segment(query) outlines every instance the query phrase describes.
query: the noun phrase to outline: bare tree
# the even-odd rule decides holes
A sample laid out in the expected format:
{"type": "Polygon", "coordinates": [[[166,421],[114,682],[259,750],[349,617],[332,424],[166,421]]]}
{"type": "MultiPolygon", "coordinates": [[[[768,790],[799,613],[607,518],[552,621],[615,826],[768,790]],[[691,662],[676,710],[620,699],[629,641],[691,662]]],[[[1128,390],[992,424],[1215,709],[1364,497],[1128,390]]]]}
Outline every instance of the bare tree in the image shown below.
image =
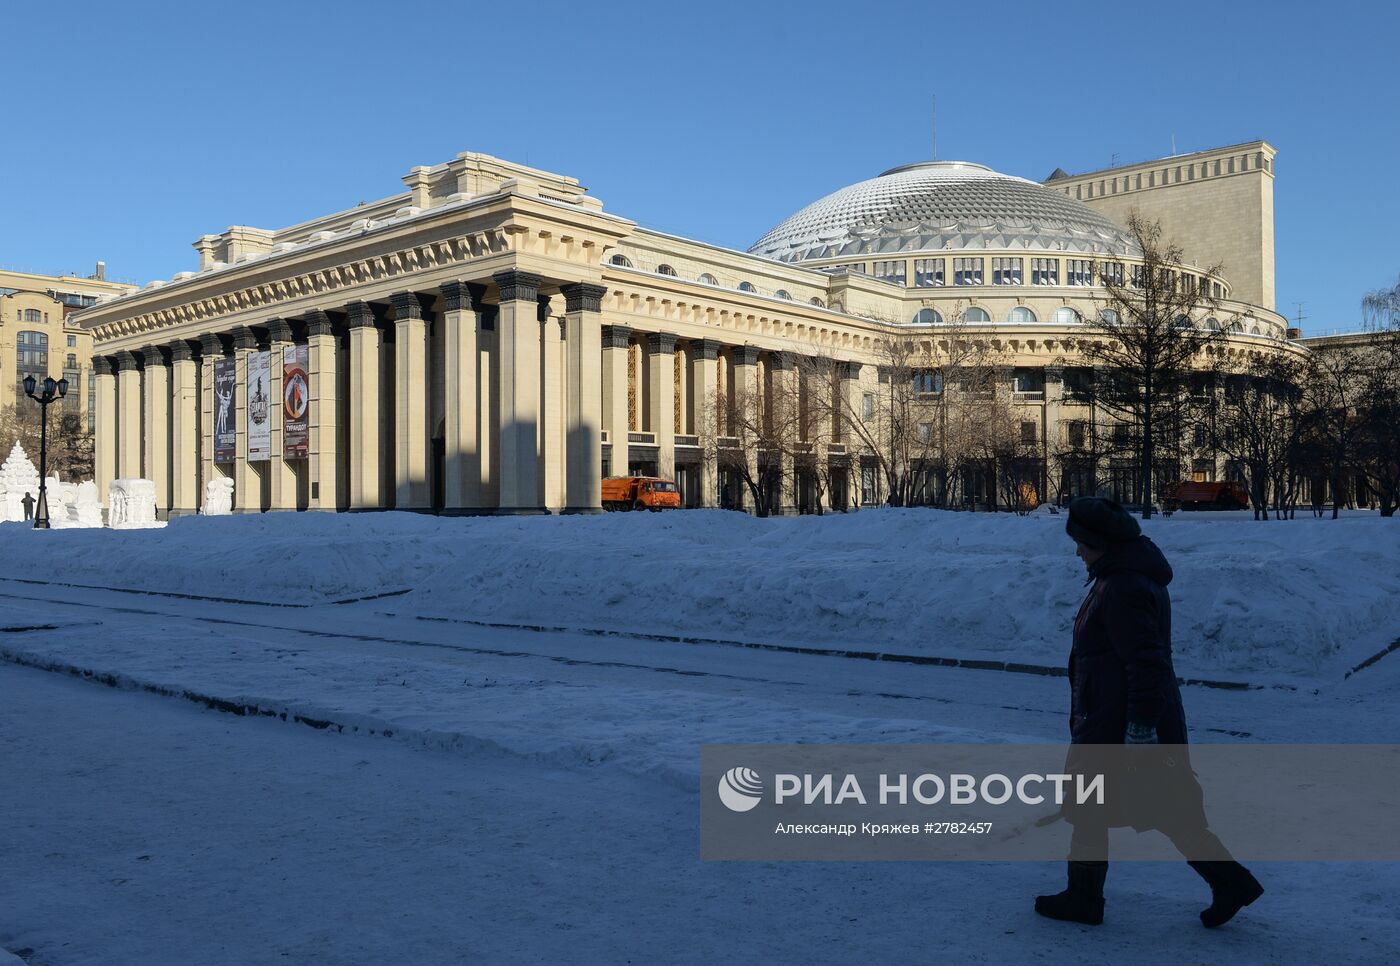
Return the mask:
{"type": "Polygon", "coordinates": [[[1128,426],[1139,473],[1140,497],[1144,519],[1151,516],[1154,466],[1158,447],[1169,445],[1181,421],[1172,417],[1181,413],[1190,374],[1205,354],[1225,338],[1218,322],[1215,328],[1206,327],[1207,316],[1219,308],[1206,277],[1220,274],[1218,265],[1205,270],[1199,282],[1193,282],[1178,268],[1186,260],[1179,245],[1163,241],[1160,223],[1150,222],[1134,211],[1126,224],[1143,260],[1125,277],[1102,263],[1096,268],[1107,297],[1107,309],[1086,324],[1086,335],[1077,343],[1082,356],[1107,370],[1107,376],[1096,390],[1096,403],[1128,426]]]}
{"type": "Polygon", "coordinates": [[[1224,398],[1215,408],[1209,421],[1211,449],[1234,461],[1244,475],[1256,521],[1268,519],[1271,499],[1280,517],[1285,505],[1284,493],[1291,495],[1291,462],[1301,431],[1302,365],[1293,358],[1273,353],[1252,353],[1243,361],[1221,366],[1217,370],[1224,384],[1224,398]]]}
{"type": "Polygon", "coordinates": [[[756,516],[767,517],[781,510],[783,488],[792,486],[790,475],[799,455],[806,455],[801,439],[800,391],[790,379],[773,379],[771,370],[764,366],[766,378],[756,379],[750,387],[736,387],[732,394],[721,387],[705,410],[700,436],[702,459],[739,481],[747,493],[756,516]]]}
{"type": "Polygon", "coordinates": [[[1353,457],[1354,435],[1365,394],[1362,375],[1367,365],[1363,347],[1345,345],[1326,348],[1313,353],[1303,380],[1304,430],[1328,481],[1332,499],[1332,518],[1337,519],[1348,489],[1343,482],[1353,457]]]}
{"type": "MultiPolygon", "coordinates": [[[[48,470],[66,481],[81,481],[94,477],[94,454],[93,435],[87,431],[86,415],[56,405],[48,423],[48,470]]],[[[0,409],[0,460],[10,451],[16,441],[20,443],[37,466],[40,447],[40,407],[24,399],[0,409]]]]}

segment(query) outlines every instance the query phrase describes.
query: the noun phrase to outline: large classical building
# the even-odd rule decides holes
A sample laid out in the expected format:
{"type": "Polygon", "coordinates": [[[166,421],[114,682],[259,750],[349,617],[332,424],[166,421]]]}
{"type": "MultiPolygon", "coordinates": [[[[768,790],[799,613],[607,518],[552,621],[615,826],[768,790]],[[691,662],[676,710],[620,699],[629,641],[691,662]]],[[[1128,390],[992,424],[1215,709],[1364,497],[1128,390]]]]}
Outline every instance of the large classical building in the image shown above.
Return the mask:
{"type": "MultiPolygon", "coordinates": [[[[99,262],[93,275],[86,277],[45,275],[0,269],[0,405],[33,405],[24,399],[23,378],[32,374],[41,382],[46,377],[68,380],[69,392],[62,405],[70,412],[87,415],[92,422],[93,344],[91,331],[75,322],[73,313],[100,300],[135,290],[135,286],[106,280],[104,264],[99,262]]],[[[2,441],[8,452],[8,441],[2,441]]]]}
{"type": "MultiPolygon", "coordinates": [[[[78,318],[95,340],[98,482],[137,476],[155,480],[161,513],[193,513],[212,479],[231,478],[238,511],[313,509],[518,513],[596,511],[602,476],[638,472],[676,478],[688,505],[737,505],[748,498],[705,455],[702,422],[709,402],[782,377],[799,358],[819,356],[839,362],[837,396],[857,405],[880,384],[876,346],[893,331],[925,333],[933,341],[953,322],[1000,354],[999,375],[1028,435],[1050,451],[1075,422],[1062,374],[1076,363],[1075,339],[1106,304],[1103,278],[1130,279],[1139,259],[1122,222],[1133,207],[1161,224],[1187,251],[1180,281],[1210,295],[1218,317],[1195,321],[1226,330],[1228,351],[1300,352],[1273,304],[1273,147],[1255,142],[1147,163],[1035,182],[967,162],[929,161],[906,165],[834,192],[790,216],[743,253],[645,229],[609,211],[576,180],[474,153],[407,173],[401,194],[278,230],[237,226],[197,240],[198,267],[85,309],[78,318]]],[[[853,440],[832,432],[822,456],[842,467],[822,498],[837,507],[878,500],[880,483],[853,440]]],[[[795,470],[778,502],[789,509],[811,505],[795,470]]],[[[1182,471],[1212,477],[1223,469],[1208,459],[1182,471]]]]}

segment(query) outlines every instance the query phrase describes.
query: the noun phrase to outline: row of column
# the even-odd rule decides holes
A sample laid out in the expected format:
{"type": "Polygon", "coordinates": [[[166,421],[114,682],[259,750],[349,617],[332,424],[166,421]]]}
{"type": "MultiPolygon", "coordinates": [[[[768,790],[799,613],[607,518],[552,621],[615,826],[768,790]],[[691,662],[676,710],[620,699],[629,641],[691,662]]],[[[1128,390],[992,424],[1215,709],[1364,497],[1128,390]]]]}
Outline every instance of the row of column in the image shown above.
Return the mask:
{"type": "Polygon", "coordinates": [[[361,300],[294,319],[306,339],[310,388],[308,457],[284,459],[281,350],[294,345],[293,321],[275,318],[259,325],[273,362],[268,390],[273,456],[265,461],[249,461],[247,423],[249,358],[259,349],[259,337],[247,326],[95,359],[97,391],[96,465],[104,502],[111,479],[144,477],[155,481],[158,507],[175,515],[195,512],[211,479],[231,477],[238,509],[441,509],[445,512],[540,513],[550,505],[565,512],[598,512],[601,503],[602,339],[600,286],[577,282],[561,286],[566,308],[562,326],[541,309],[539,276],[510,270],[493,276],[500,297],[493,306],[484,305],[485,283],[451,282],[438,293],[400,292],[391,296],[392,321],[381,307],[361,300]],[[216,362],[234,360],[236,409],[221,416],[232,419],[238,446],[231,462],[216,460],[214,438],[221,417],[215,382],[216,362]],[[440,410],[441,485],[434,501],[435,441],[429,421],[440,410]],[[441,294],[440,333],[432,339],[425,311],[441,294]]]}

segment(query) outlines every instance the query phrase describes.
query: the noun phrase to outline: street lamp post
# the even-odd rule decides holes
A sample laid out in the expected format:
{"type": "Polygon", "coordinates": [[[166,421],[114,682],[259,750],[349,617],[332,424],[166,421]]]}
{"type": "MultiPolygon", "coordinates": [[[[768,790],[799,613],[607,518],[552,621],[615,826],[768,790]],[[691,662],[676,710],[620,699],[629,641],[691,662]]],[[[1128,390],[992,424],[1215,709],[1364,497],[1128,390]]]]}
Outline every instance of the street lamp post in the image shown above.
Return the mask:
{"type": "Polygon", "coordinates": [[[69,387],[66,377],[56,381],[51,377],[45,377],[41,395],[36,395],[36,377],[31,373],[24,378],[23,385],[27,396],[37,402],[41,408],[40,476],[38,501],[34,521],[34,527],[40,529],[50,528],[46,494],[47,462],[47,410],[49,405],[57,399],[64,398],[69,387]]]}

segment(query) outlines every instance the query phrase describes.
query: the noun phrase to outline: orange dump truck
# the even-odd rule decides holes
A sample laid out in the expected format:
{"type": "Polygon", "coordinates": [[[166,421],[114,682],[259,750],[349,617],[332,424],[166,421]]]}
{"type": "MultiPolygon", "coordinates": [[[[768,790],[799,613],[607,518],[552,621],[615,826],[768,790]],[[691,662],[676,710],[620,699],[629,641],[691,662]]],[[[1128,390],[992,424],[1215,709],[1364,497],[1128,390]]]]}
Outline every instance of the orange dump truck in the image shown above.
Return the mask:
{"type": "Polygon", "coordinates": [[[1202,509],[1215,509],[1226,510],[1247,509],[1250,505],[1250,496],[1244,486],[1237,481],[1209,482],[1182,481],[1166,489],[1164,504],[1165,509],[1197,510],[1202,509]]]}
{"type": "Polygon", "coordinates": [[[608,478],[602,480],[602,506],[606,511],[653,510],[676,509],[680,507],[680,496],[676,484],[670,480],[658,478],[632,476],[608,478]]]}

